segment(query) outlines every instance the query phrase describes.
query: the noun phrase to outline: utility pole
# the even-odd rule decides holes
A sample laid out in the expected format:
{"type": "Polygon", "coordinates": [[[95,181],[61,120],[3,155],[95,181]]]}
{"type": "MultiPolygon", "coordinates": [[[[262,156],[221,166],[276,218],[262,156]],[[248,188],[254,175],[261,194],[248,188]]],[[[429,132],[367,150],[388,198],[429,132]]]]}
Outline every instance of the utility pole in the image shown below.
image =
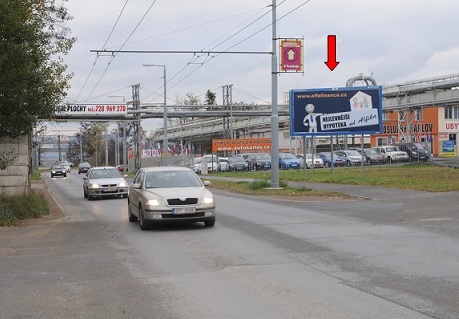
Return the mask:
{"type": "Polygon", "coordinates": [[[271,164],[271,188],[279,188],[279,156],[278,152],[279,148],[279,121],[278,112],[277,89],[278,86],[277,81],[277,46],[276,15],[277,7],[276,0],[273,0],[272,3],[272,90],[272,104],[271,127],[271,145],[272,149],[271,164]]]}
{"type": "MultiPolygon", "coordinates": [[[[134,169],[137,170],[141,167],[141,139],[142,141],[141,133],[142,135],[141,126],[141,121],[140,114],[136,113],[134,116],[136,120],[133,122],[134,126],[134,142],[135,158],[134,169]]],[[[139,94],[140,84],[132,85],[132,101],[134,110],[139,111],[140,109],[140,99],[139,94]]]]}

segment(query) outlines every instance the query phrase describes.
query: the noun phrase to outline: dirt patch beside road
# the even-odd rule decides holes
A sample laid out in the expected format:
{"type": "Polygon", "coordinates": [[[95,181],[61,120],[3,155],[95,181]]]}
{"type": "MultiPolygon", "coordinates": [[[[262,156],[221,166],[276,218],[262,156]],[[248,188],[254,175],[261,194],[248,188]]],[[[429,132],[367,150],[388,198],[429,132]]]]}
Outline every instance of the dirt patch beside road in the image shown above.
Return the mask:
{"type": "Polygon", "coordinates": [[[28,219],[19,221],[19,226],[25,226],[38,223],[45,221],[58,220],[66,217],[66,216],[61,207],[49,190],[46,187],[45,183],[42,181],[32,181],[31,186],[33,190],[38,192],[42,194],[48,203],[49,207],[49,214],[37,219],[28,219]]]}

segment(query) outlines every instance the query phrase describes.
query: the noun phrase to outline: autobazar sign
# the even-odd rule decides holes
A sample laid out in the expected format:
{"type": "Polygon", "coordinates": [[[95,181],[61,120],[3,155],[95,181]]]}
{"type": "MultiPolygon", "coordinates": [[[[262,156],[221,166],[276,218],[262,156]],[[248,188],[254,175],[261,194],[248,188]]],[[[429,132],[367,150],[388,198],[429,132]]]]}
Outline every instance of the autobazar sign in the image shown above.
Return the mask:
{"type": "Polygon", "coordinates": [[[244,139],[212,139],[212,152],[235,151],[271,151],[271,138],[246,138],[244,139]]]}
{"type": "Polygon", "coordinates": [[[382,87],[354,87],[296,90],[290,90],[290,132],[292,136],[325,135],[360,134],[367,134],[380,133],[382,125],[382,87]]]}

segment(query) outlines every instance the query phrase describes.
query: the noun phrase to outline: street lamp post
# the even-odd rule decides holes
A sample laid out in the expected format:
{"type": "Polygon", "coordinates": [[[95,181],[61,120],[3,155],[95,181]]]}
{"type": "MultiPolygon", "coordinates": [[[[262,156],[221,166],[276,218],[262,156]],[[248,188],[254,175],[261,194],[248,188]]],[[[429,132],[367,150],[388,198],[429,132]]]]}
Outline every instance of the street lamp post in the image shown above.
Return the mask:
{"type": "Polygon", "coordinates": [[[164,123],[164,140],[163,144],[164,152],[164,166],[168,166],[168,144],[167,123],[167,97],[166,95],[167,91],[166,84],[167,83],[166,76],[166,66],[164,65],[148,64],[143,64],[144,67],[163,67],[163,75],[164,85],[163,83],[164,91],[164,109],[163,113],[164,123]]]}

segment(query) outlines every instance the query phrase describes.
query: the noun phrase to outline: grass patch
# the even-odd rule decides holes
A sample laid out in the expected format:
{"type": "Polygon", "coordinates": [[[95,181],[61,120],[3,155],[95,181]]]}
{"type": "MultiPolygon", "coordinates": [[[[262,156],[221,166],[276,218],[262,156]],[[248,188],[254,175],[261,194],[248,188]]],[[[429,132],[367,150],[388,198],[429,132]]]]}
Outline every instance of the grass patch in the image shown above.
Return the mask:
{"type": "MultiPolygon", "coordinates": [[[[398,166],[366,166],[362,172],[362,167],[356,167],[348,168],[346,167],[334,168],[333,175],[330,169],[315,169],[313,174],[309,168],[304,175],[303,170],[285,170],[279,172],[279,179],[287,181],[328,183],[355,185],[364,185],[379,186],[402,189],[407,189],[434,192],[459,191],[459,171],[450,167],[443,167],[424,164],[410,164],[398,166]]],[[[271,172],[263,172],[220,173],[221,176],[236,177],[243,177],[269,180],[271,177],[271,172]]]]}
{"type": "Polygon", "coordinates": [[[31,191],[30,193],[22,195],[12,196],[0,196],[0,226],[14,226],[18,224],[18,221],[23,219],[38,218],[49,214],[49,205],[42,193],[35,191],[31,191]]]}
{"type": "Polygon", "coordinates": [[[216,179],[212,179],[211,182],[212,183],[211,188],[218,189],[240,194],[263,196],[299,197],[328,197],[351,198],[351,196],[336,192],[322,191],[304,187],[288,187],[286,181],[280,181],[279,183],[281,188],[277,189],[270,189],[271,184],[266,180],[258,180],[253,182],[241,181],[235,182],[216,179]]]}

